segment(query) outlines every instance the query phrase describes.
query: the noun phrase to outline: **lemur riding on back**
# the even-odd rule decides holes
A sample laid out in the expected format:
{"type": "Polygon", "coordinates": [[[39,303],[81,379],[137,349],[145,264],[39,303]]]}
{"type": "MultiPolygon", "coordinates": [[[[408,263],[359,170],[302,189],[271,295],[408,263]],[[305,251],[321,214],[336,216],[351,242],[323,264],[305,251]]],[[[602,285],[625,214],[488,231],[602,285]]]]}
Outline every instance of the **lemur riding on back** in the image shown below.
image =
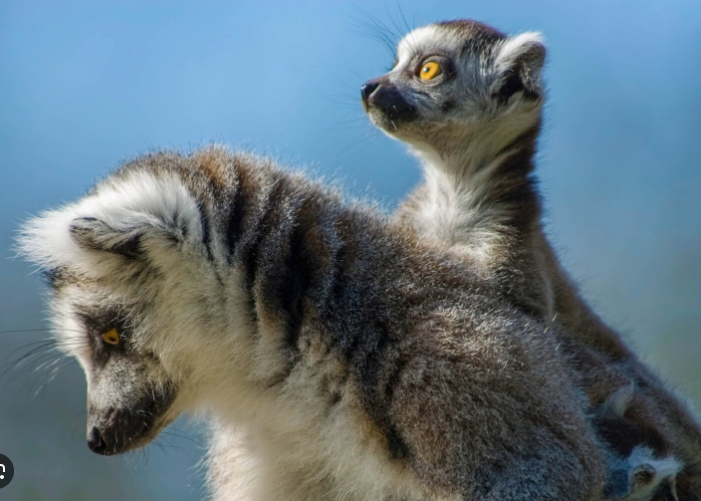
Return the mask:
{"type": "Polygon", "coordinates": [[[388,73],[362,86],[362,102],[373,123],[390,135],[407,143],[423,165],[424,181],[397,210],[396,220],[418,235],[461,256],[476,267],[483,278],[493,284],[509,302],[525,312],[550,324],[555,329],[588,396],[600,436],[610,448],[608,497],[629,500],[674,499],[676,487],[680,499],[701,500],[701,432],[688,411],[634,355],[615,332],[603,323],[579,296],[544,235],[541,223],[541,201],[531,174],[540,126],[544,94],[540,76],[546,54],[541,35],[527,32],[510,38],[486,25],[472,21],[455,21],[425,26],[410,33],[399,43],[396,62],[388,73]]]}

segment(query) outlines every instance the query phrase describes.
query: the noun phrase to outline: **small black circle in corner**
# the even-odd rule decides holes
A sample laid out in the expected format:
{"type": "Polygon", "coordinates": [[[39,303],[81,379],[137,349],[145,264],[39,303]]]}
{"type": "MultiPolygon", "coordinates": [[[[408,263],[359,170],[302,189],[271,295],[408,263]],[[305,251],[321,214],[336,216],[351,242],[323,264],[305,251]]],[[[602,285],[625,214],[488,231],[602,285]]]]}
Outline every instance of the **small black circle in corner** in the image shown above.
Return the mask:
{"type": "Polygon", "coordinates": [[[14,467],[12,461],[6,456],[0,453],[0,489],[6,487],[11,481],[14,475],[14,467]]]}

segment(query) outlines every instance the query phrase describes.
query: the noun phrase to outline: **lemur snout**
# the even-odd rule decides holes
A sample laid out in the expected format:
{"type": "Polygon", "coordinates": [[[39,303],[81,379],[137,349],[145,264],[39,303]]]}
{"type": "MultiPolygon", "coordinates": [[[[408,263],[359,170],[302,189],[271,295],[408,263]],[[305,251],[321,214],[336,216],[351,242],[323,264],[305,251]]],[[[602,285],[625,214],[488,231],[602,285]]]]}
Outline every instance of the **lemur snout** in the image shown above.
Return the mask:
{"type": "Polygon", "coordinates": [[[380,82],[376,80],[370,80],[361,86],[361,95],[363,104],[367,109],[368,102],[372,93],[380,86],[380,82]]]}
{"type": "Polygon", "coordinates": [[[112,410],[108,413],[92,419],[93,424],[89,428],[87,443],[90,450],[100,455],[110,455],[124,452],[146,439],[155,421],[156,414],[144,408],[134,410],[128,409],[112,410]]]}
{"type": "Polygon", "coordinates": [[[417,117],[417,111],[416,107],[407,102],[396,86],[385,77],[381,77],[367,82],[361,87],[361,95],[364,108],[368,112],[370,108],[374,108],[382,112],[389,121],[409,121],[417,117]]]}
{"type": "Polygon", "coordinates": [[[87,444],[90,450],[98,454],[105,455],[119,454],[141,446],[151,441],[171,420],[164,419],[164,415],[170,407],[175,397],[175,391],[174,386],[159,390],[152,387],[150,392],[131,402],[129,406],[117,408],[113,407],[100,408],[89,404],[88,409],[88,425],[87,444]]]}
{"type": "Polygon", "coordinates": [[[148,432],[150,421],[142,420],[141,416],[128,410],[112,411],[108,416],[102,416],[96,420],[92,426],[89,426],[89,430],[87,438],[87,445],[92,452],[103,455],[109,455],[121,453],[126,451],[132,443],[139,441],[148,432]]]}
{"type": "Polygon", "coordinates": [[[107,451],[107,445],[100,432],[97,427],[93,426],[91,429],[87,438],[87,442],[89,449],[93,452],[104,455],[107,451]]]}

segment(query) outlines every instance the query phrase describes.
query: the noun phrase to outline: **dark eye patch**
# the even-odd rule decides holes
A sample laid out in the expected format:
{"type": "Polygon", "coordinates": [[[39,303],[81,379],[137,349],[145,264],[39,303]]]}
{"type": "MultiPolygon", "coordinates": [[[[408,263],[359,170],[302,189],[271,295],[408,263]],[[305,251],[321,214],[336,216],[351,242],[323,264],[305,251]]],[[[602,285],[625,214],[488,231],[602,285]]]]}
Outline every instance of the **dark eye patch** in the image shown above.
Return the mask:
{"type": "Polygon", "coordinates": [[[103,311],[99,312],[80,313],[80,316],[85,327],[89,345],[92,349],[95,358],[98,363],[104,364],[111,354],[124,351],[128,348],[129,342],[128,330],[125,319],[115,311],[103,311]],[[118,334],[119,342],[115,344],[108,343],[103,339],[103,335],[111,331],[114,328],[118,334]]]}

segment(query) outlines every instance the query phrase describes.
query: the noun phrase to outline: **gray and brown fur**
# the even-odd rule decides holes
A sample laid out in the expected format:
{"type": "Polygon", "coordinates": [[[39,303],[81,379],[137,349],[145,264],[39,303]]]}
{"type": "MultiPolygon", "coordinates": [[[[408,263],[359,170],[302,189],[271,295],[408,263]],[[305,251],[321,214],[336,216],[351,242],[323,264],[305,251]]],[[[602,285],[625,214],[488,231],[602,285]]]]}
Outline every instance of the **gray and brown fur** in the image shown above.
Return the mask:
{"type": "MultiPolygon", "coordinates": [[[[412,31],[400,42],[392,71],[363,85],[363,103],[372,121],[390,135],[409,144],[424,166],[425,180],[398,209],[395,220],[424,239],[461,256],[512,305],[552,326],[587,394],[593,411],[598,408],[594,419],[618,460],[632,455],[631,441],[647,450],[650,461],[670,459],[664,466],[668,479],[653,478],[649,481],[674,484],[674,464],[685,466],[675,478],[679,499],[701,500],[701,432],[687,409],[582,300],[545,237],[541,223],[541,202],[532,174],[544,96],[541,72],[546,55],[541,35],[527,32],[510,38],[485,24],[468,20],[434,24],[412,31]],[[439,61],[444,72],[432,81],[421,81],[419,71],[425,61],[439,61]],[[619,395],[634,387],[619,415],[601,412],[619,395]]],[[[645,487],[631,485],[626,499],[648,499],[645,487]]],[[[625,497],[621,486],[612,486],[615,497],[625,497]]]]}
{"type": "Polygon", "coordinates": [[[105,179],[78,202],[43,214],[25,225],[20,248],[51,277],[51,303],[56,334],[67,352],[79,360],[87,375],[89,411],[88,441],[95,452],[112,455],[144,445],[181,412],[203,413],[213,421],[213,456],[232,460],[212,464],[215,497],[219,500],[514,500],[598,500],[604,484],[603,452],[587,415],[588,405],[559,339],[540,321],[511,306],[491,280],[482,277],[475,265],[422,241],[402,225],[392,224],[366,206],[344,202],[339,194],[259,158],[212,147],[189,155],[158,153],[138,158],[105,179]],[[113,327],[120,331],[121,345],[105,346],[100,334],[113,327]]]}

